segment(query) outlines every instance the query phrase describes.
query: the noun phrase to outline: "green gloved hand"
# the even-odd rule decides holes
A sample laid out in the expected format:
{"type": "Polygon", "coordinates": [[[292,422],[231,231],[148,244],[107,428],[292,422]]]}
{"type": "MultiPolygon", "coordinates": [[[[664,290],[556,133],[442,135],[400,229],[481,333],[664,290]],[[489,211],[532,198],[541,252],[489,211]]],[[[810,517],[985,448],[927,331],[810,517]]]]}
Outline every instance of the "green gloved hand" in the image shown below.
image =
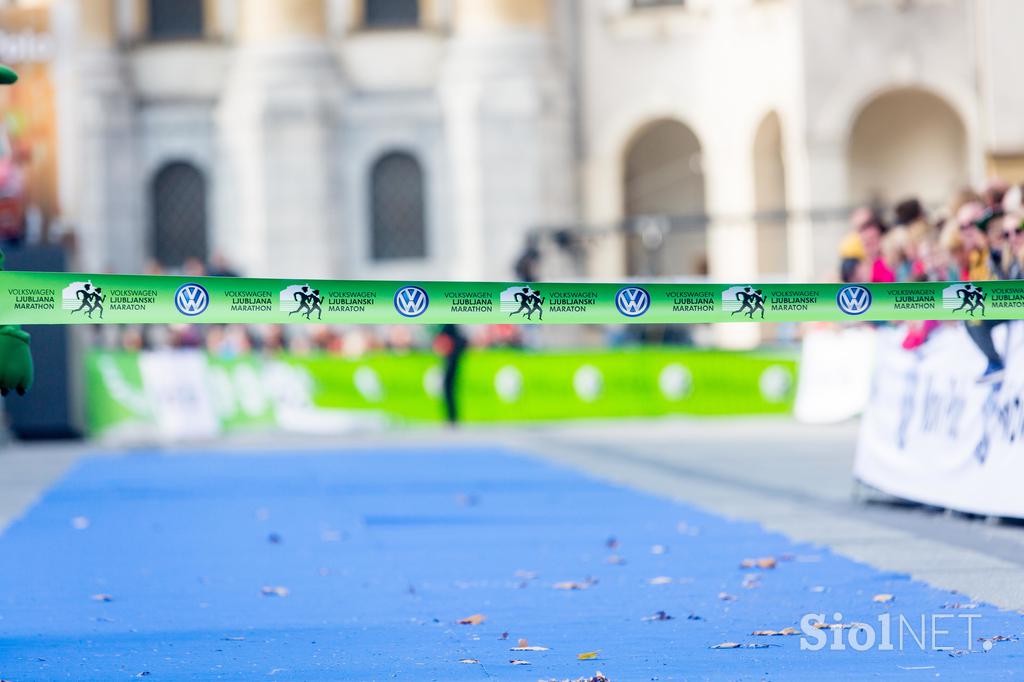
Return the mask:
{"type": "Polygon", "coordinates": [[[0,395],[7,395],[12,388],[21,396],[32,387],[34,371],[29,343],[30,335],[16,326],[0,326],[0,395]]]}
{"type": "MultiPolygon", "coordinates": [[[[30,388],[33,382],[34,370],[29,345],[31,336],[16,326],[0,326],[0,395],[7,395],[12,388],[21,396],[30,388]]],[[[18,77],[14,71],[0,63],[0,85],[10,85],[17,81],[18,77]]],[[[0,270],[3,270],[4,256],[0,250],[0,270]]]]}
{"type": "MultiPolygon", "coordinates": [[[[0,326],[0,395],[6,396],[12,388],[21,396],[33,385],[34,369],[30,349],[30,335],[14,325],[0,326]]],[[[4,255],[0,250],[0,271],[3,271],[4,255]]]]}

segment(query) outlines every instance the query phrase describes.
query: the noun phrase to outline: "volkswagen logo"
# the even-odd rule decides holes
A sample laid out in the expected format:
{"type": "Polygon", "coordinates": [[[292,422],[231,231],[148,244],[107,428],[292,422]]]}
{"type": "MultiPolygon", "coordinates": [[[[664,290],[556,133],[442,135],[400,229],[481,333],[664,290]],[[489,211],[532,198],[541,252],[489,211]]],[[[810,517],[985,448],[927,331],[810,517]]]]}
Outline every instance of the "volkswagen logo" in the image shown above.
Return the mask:
{"type": "Polygon", "coordinates": [[[870,292],[867,288],[857,285],[846,286],[839,290],[837,297],[837,305],[842,312],[848,315],[860,315],[867,311],[870,307],[872,302],[872,297],[870,292]]]}
{"type": "Polygon", "coordinates": [[[209,304],[209,296],[208,292],[202,285],[195,283],[185,283],[176,290],[174,298],[175,305],[179,312],[187,316],[196,316],[202,314],[207,308],[209,304]]]}
{"type": "Polygon", "coordinates": [[[646,313],[650,306],[650,294],[643,288],[630,286],[620,289],[617,293],[615,299],[616,307],[621,314],[628,317],[638,317],[646,313]]]}
{"type": "Polygon", "coordinates": [[[422,287],[409,285],[401,288],[396,292],[394,299],[394,306],[398,313],[405,317],[412,318],[420,316],[427,310],[429,303],[429,298],[427,293],[422,287]]]}

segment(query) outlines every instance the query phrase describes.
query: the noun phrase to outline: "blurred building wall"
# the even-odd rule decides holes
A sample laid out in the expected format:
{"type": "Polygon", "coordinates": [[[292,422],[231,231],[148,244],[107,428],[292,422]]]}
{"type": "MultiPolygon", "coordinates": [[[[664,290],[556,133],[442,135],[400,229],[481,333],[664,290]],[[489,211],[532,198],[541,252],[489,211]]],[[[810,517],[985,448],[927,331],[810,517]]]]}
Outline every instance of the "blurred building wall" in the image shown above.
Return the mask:
{"type": "Polygon", "coordinates": [[[537,227],[582,225],[603,232],[587,249],[583,276],[700,275],[735,281],[767,276],[830,277],[835,246],[845,227],[844,210],[858,202],[898,200],[910,192],[937,206],[960,184],[980,181],[988,168],[1024,180],[1024,127],[1013,69],[1024,57],[1017,35],[1022,4],[1016,0],[448,0],[52,0],[51,17],[57,43],[55,73],[61,136],[61,206],[79,232],[80,267],[135,271],[156,258],[154,232],[182,219],[157,199],[171,197],[205,216],[207,237],[197,257],[219,252],[246,274],[402,278],[507,278],[529,232],[537,227]],[[205,184],[203,193],[167,179],[167,164],[187,164],[205,184]],[[385,174],[378,162],[397,153],[417,170],[385,174]],[[628,220],[645,221],[641,240],[615,230],[628,220]],[[685,229],[666,231],[660,216],[682,216],[685,229]],[[423,241],[424,249],[378,249],[405,240],[423,241]],[[395,205],[383,219],[374,208],[395,205]]]}

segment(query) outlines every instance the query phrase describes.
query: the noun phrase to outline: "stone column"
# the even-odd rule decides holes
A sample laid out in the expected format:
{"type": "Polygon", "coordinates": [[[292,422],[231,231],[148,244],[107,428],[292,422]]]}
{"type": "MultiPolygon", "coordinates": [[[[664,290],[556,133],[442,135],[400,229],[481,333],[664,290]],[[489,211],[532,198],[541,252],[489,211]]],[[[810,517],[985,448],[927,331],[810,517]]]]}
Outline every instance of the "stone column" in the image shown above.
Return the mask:
{"type": "Polygon", "coordinates": [[[138,179],[136,154],[137,136],[133,95],[119,47],[114,0],[83,0],[76,2],[62,0],[53,6],[53,21],[59,47],[55,67],[58,96],[58,123],[61,133],[61,196],[66,220],[76,229],[78,267],[85,270],[131,272],[140,270],[144,264],[146,248],[146,226],[140,211],[143,185],[138,179]]]}
{"type": "Polygon", "coordinates": [[[788,230],[788,242],[790,269],[796,281],[838,281],[839,245],[848,228],[848,216],[844,215],[843,209],[849,207],[848,182],[848,163],[844,144],[840,142],[812,142],[794,160],[793,182],[788,186],[793,214],[788,230]]]}
{"type": "MultiPolygon", "coordinates": [[[[734,134],[735,119],[728,118],[722,121],[722,127],[707,135],[704,155],[708,213],[712,217],[708,230],[708,262],[710,279],[715,282],[738,284],[755,283],[758,275],[758,256],[757,229],[754,217],[756,205],[754,185],[754,170],[751,162],[741,166],[742,172],[737,173],[737,159],[752,159],[746,136],[734,134]]],[[[761,340],[761,330],[758,324],[746,323],[723,323],[714,325],[714,336],[717,345],[728,348],[752,348],[761,340]]]]}
{"type": "Polygon", "coordinates": [[[532,227],[570,224],[576,220],[574,177],[572,158],[569,99],[566,73],[553,52],[550,8],[545,0],[456,0],[454,7],[454,32],[442,79],[441,93],[454,178],[456,252],[452,276],[467,279],[492,279],[508,277],[532,227]]]}
{"type": "Polygon", "coordinates": [[[236,50],[227,86],[218,110],[220,183],[217,190],[218,232],[212,236],[215,248],[233,258],[234,264],[249,275],[309,277],[343,276],[342,265],[340,150],[338,140],[343,97],[342,77],[327,41],[324,0],[241,0],[236,50]]]}

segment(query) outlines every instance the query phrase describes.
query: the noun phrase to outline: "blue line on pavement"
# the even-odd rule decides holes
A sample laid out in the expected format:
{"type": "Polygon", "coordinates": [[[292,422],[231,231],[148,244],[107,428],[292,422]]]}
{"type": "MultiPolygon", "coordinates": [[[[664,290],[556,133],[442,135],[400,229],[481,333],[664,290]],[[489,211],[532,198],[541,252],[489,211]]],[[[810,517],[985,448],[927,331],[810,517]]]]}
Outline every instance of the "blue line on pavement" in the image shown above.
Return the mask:
{"type": "Polygon", "coordinates": [[[949,608],[969,599],[832,555],[826,549],[791,543],[781,536],[491,447],[444,449],[415,448],[289,455],[145,454],[85,459],[0,539],[0,678],[13,680],[60,679],[260,679],[441,680],[578,678],[602,671],[612,680],[841,678],[932,679],[936,676],[1012,677],[1022,671],[1021,616],[983,605],[970,609],[949,608]],[[904,615],[920,636],[920,617],[927,616],[927,646],[931,646],[931,614],[940,614],[936,644],[974,652],[922,651],[905,631],[903,651],[801,651],[799,636],[757,637],[752,630],[798,627],[804,612],[836,613],[844,620],[878,625],[878,614],[904,615]],[[774,569],[740,568],[741,559],[771,556],[780,559],[774,569]],[[710,649],[721,642],[770,644],[770,648],[710,649]],[[548,651],[510,652],[522,637],[548,651]],[[986,653],[977,637],[1009,636],[986,653]],[[456,624],[473,613],[487,616],[480,625],[456,624]],[[586,589],[558,590],[552,585],[570,580],[586,589]],[[263,588],[287,588],[286,596],[262,595],[263,588]],[[577,661],[577,653],[599,651],[597,660],[577,661]],[[972,643],[966,637],[967,614],[974,615],[972,643]],[[886,605],[872,600],[884,592],[896,597],[886,605]],[[672,620],[644,620],[663,610],[672,620]]]}

